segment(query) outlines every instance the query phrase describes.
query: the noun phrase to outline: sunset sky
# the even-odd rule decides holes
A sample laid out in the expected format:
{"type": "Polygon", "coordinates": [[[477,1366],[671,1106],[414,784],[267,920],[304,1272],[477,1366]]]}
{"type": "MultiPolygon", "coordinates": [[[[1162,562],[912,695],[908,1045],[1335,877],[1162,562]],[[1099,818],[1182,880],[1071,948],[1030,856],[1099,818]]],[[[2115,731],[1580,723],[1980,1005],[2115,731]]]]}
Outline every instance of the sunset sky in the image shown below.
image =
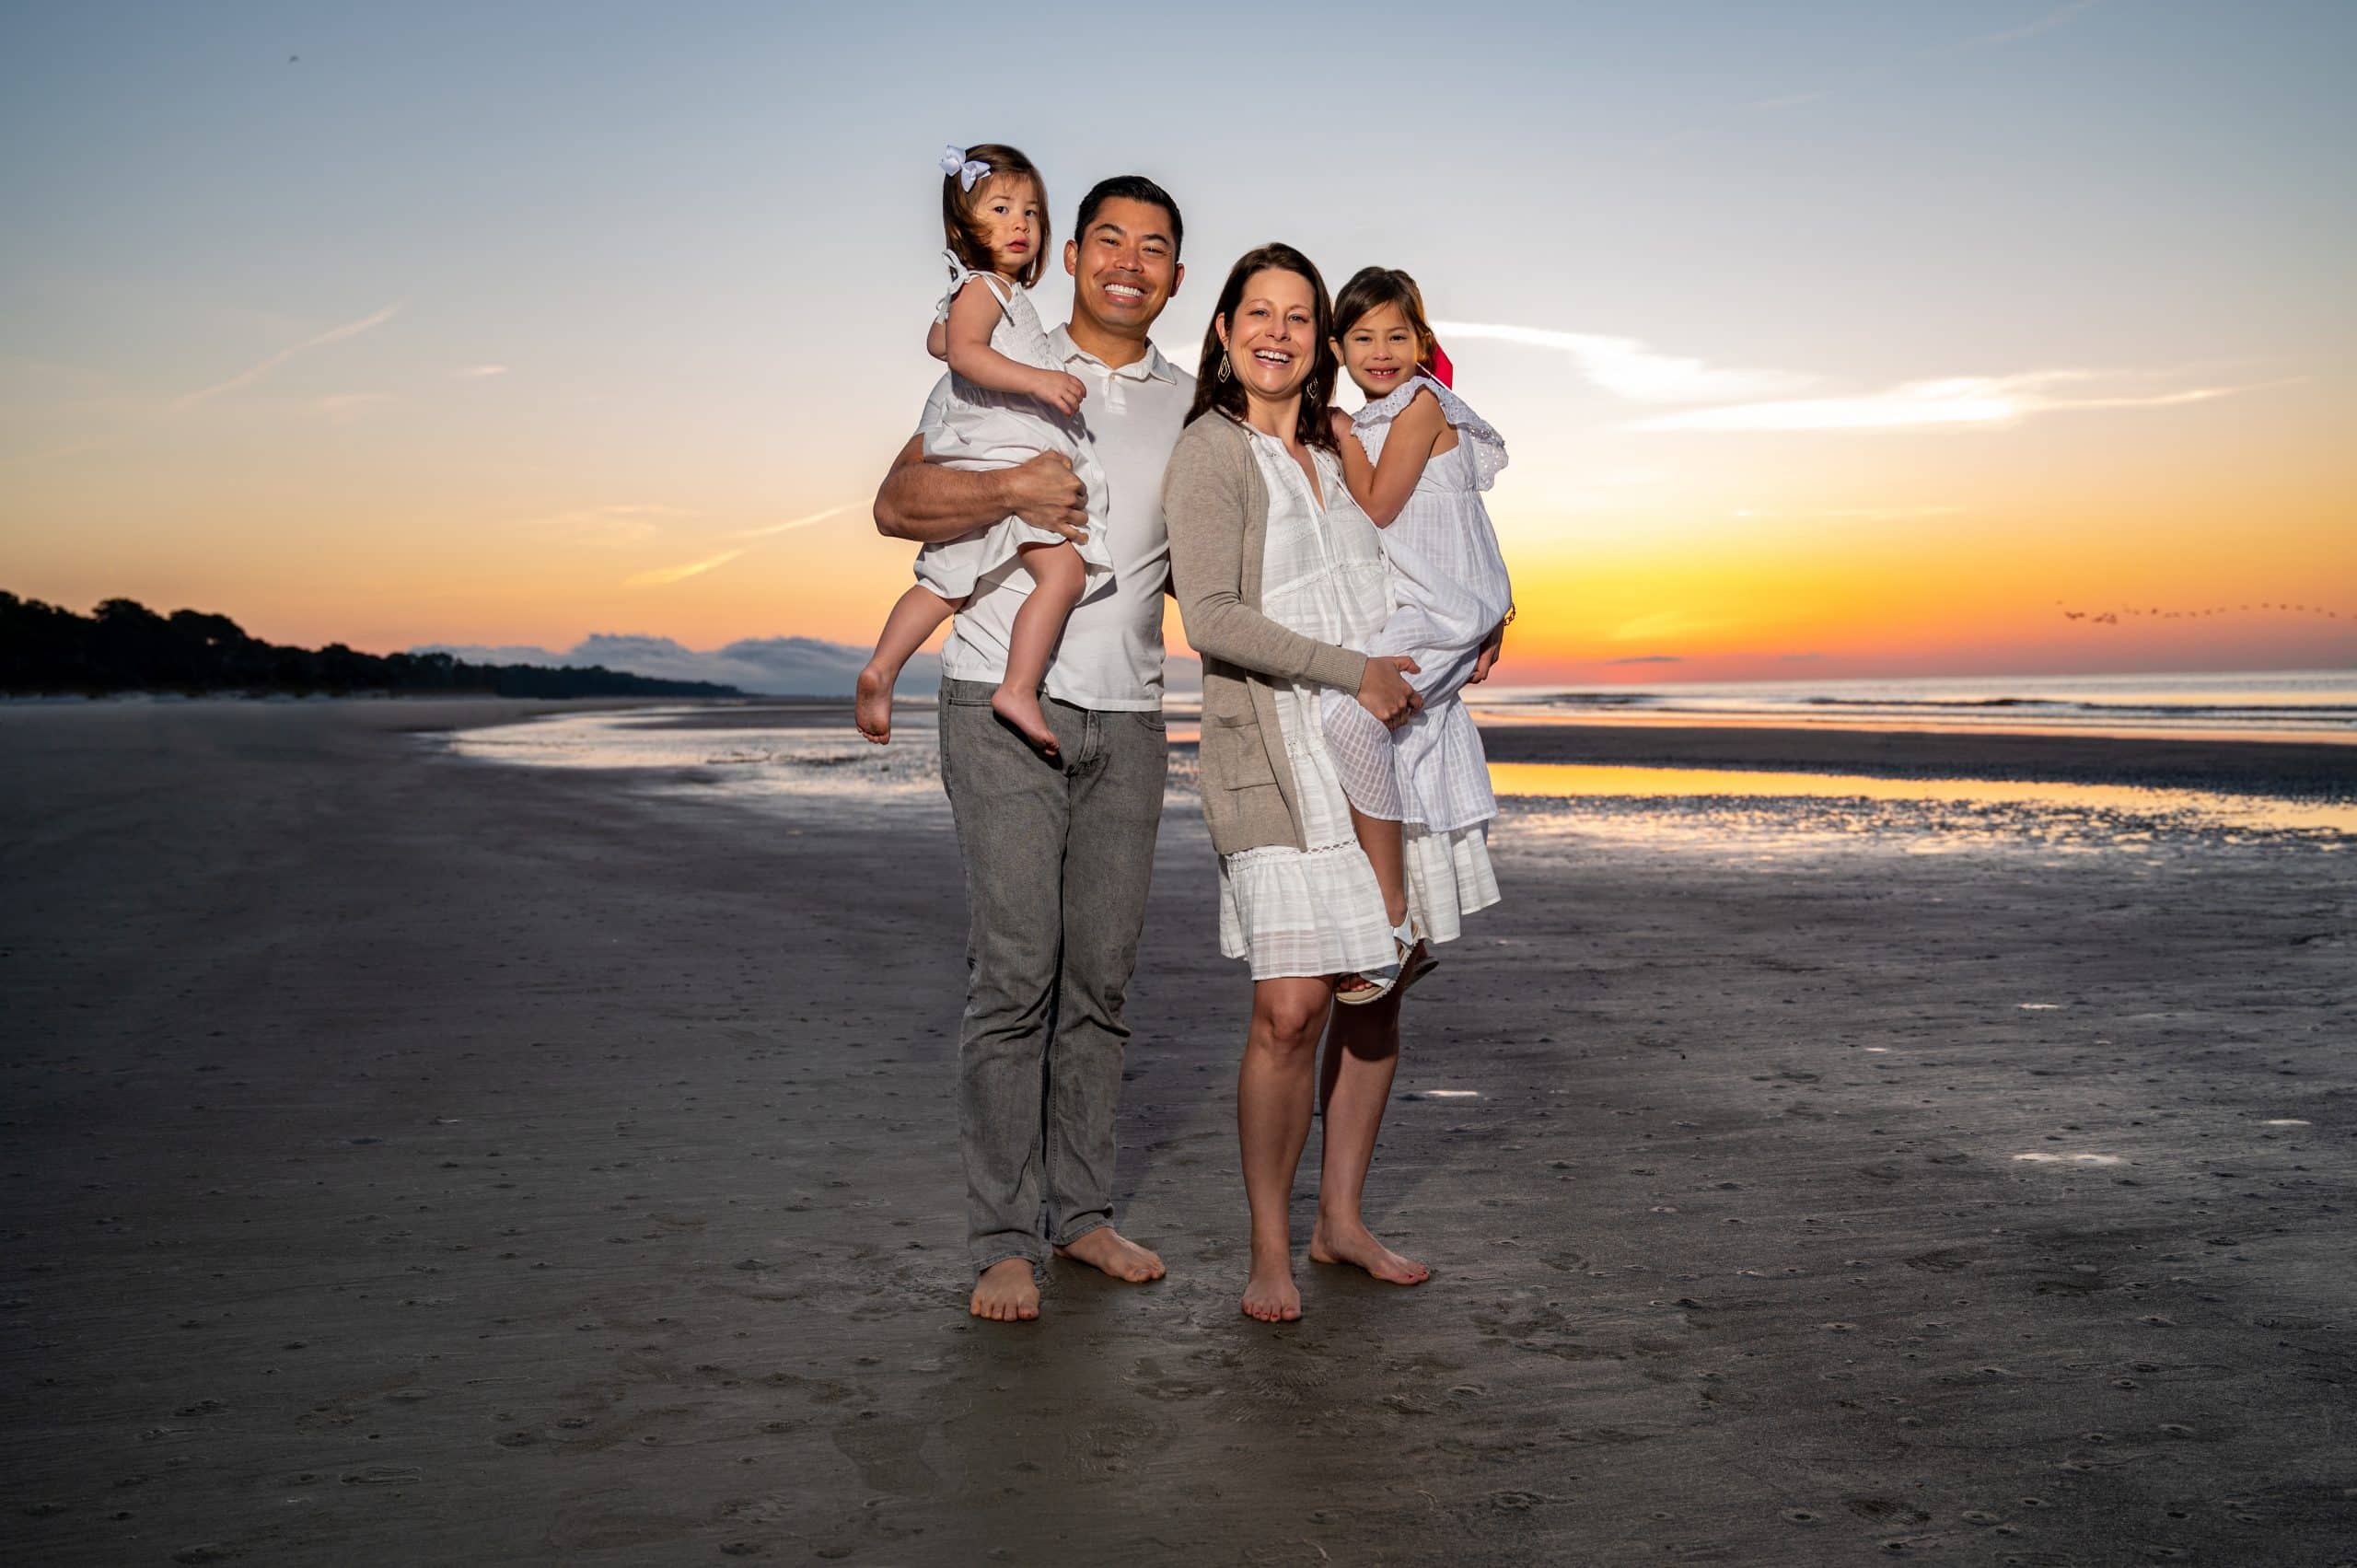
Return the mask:
{"type": "MultiPolygon", "coordinates": [[[[935,373],[921,343],[940,284],[935,157],[944,141],[1011,140],[1045,169],[1058,239],[1094,178],[1145,171],[1182,203],[1190,274],[1155,335],[1190,365],[1226,263],[1264,238],[1298,243],[1338,282],[1362,263],[1402,265],[1421,279],[1468,398],[1505,434],[1513,462],[1490,497],[1522,607],[1509,655],[1516,681],[2344,667],[2357,657],[2357,5],[2165,0],[1662,4],[1008,8],[749,5],[0,6],[0,587],[82,609],[110,595],[224,611],[270,639],[388,650],[428,643],[570,645],[592,633],[661,634],[697,648],[789,633],[865,644],[907,576],[911,548],[875,536],[866,503],[935,373]]],[[[1035,297],[1051,322],[1069,302],[1059,273],[1035,297]]]]}

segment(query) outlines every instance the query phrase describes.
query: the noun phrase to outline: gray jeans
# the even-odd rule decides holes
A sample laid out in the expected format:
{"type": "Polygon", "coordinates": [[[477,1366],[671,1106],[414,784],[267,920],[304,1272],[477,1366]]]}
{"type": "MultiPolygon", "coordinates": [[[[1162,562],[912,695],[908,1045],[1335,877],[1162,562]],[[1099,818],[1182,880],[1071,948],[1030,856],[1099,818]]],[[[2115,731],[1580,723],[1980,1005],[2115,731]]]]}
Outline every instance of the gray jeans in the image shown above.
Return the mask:
{"type": "Polygon", "coordinates": [[[1042,709],[1062,751],[1058,762],[1044,761],[991,711],[992,684],[944,679],[939,711],[942,772],[958,828],[969,916],[969,993],[960,1030],[959,1127],[968,1192],[970,1245],[977,1272],[1013,1257],[1042,1261],[1046,1240],[1062,1246],[1110,1223],[1117,1107],[1128,1030],[1121,1014],[1144,916],[1166,779],[1166,737],[1161,713],[1087,710],[1042,697],[1042,709]]]}

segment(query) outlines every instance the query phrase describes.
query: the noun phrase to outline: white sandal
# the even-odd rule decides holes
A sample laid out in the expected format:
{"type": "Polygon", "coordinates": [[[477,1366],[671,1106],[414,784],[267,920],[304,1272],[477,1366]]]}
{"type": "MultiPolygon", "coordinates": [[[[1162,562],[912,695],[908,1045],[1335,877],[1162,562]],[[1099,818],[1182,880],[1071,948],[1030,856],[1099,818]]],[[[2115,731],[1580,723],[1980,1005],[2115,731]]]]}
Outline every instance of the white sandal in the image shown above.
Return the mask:
{"type": "Polygon", "coordinates": [[[1411,968],[1409,961],[1422,944],[1412,926],[1412,916],[1396,924],[1391,931],[1397,953],[1394,963],[1344,977],[1362,979],[1369,983],[1356,990],[1345,990],[1338,983],[1333,999],[1339,1004],[1352,1005],[1364,1005],[1381,1000],[1394,990],[1425,974],[1438,962],[1428,956],[1411,968]]]}

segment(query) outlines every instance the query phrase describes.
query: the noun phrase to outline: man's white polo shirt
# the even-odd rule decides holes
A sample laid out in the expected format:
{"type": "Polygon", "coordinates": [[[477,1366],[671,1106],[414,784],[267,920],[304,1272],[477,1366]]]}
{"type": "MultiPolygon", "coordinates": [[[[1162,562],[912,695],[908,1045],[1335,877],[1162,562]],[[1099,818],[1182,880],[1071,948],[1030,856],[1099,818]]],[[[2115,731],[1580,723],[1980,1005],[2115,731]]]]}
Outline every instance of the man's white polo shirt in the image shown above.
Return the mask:
{"type": "MultiPolygon", "coordinates": [[[[1116,370],[1077,346],[1061,324],[1048,333],[1051,348],[1088,389],[1082,410],[1108,489],[1107,534],[1114,565],[1115,587],[1081,603],[1072,613],[1044,680],[1048,696],[1082,708],[1123,711],[1156,710],[1162,703],[1164,654],[1162,619],[1168,568],[1168,547],[1161,504],[1162,479],[1194,394],[1194,378],[1172,366],[1150,343],[1144,357],[1116,370]]],[[[945,674],[953,679],[995,684],[1004,678],[1009,633],[1024,594],[1005,587],[1004,572],[985,578],[956,619],[941,656],[945,674]]],[[[936,427],[949,384],[944,376],[926,404],[922,432],[936,427]]]]}

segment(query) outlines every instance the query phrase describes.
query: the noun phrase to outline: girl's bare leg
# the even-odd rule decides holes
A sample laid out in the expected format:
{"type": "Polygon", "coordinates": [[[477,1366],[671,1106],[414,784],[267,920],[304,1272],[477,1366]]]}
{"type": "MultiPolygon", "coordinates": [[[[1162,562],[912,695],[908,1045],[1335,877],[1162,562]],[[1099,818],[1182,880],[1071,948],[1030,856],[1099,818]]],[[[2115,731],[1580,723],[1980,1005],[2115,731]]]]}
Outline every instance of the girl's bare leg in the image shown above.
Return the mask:
{"type": "MultiPolygon", "coordinates": [[[[1375,873],[1391,925],[1397,926],[1407,918],[1409,907],[1404,879],[1403,828],[1399,821],[1366,815],[1353,804],[1350,808],[1355,835],[1375,873]]],[[[1376,989],[1378,982],[1360,973],[1341,977],[1340,987],[1346,994],[1376,989]]]]}
{"type": "Polygon", "coordinates": [[[1384,900],[1388,920],[1395,927],[1408,917],[1408,900],[1404,879],[1403,830],[1400,821],[1365,815],[1353,805],[1350,807],[1355,836],[1374,869],[1384,900]]]}
{"type": "Polygon", "coordinates": [[[1006,674],[991,702],[994,712],[1047,757],[1058,755],[1058,743],[1040,709],[1038,693],[1048,664],[1070,612],[1081,596],[1086,570],[1074,545],[1063,542],[1020,546],[1019,561],[1034,580],[1034,588],[1016,615],[1010,633],[1006,674]]]}
{"type": "Polygon", "coordinates": [[[1250,1271],[1240,1310],[1265,1322],[1292,1321],[1301,1316],[1300,1296],[1292,1275],[1288,1212],[1291,1190],[1311,1122],[1317,1097],[1316,1051],[1331,1008],[1331,982],[1320,978],[1282,978],[1258,981],[1238,1082],[1238,1128],[1250,1220],[1250,1271]]]}
{"type": "Polygon", "coordinates": [[[905,664],[962,603],[946,599],[920,584],[904,592],[888,614],[874,655],[856,679],[854,714],[858,732],[875,744],[887,744],[889,738],[893,686],[905,664]]]}
{"type": "Polygon", "coordinates": [[[1407,1286],[1422,1283],[1431,1274],[1426,1266],[1393,1252],[1372,1235],[1362,1218],[1363,1189],[1399,1062],[1400,994],[1397,992],[1359,1008],[1336,1008],[1328,1030],[1319,1084],[1319,1102],[1325,1121],[1318,1215],[1308,1253],[1315,1262],[1354,1264],[1379,1280],[1407,1286]]]}

